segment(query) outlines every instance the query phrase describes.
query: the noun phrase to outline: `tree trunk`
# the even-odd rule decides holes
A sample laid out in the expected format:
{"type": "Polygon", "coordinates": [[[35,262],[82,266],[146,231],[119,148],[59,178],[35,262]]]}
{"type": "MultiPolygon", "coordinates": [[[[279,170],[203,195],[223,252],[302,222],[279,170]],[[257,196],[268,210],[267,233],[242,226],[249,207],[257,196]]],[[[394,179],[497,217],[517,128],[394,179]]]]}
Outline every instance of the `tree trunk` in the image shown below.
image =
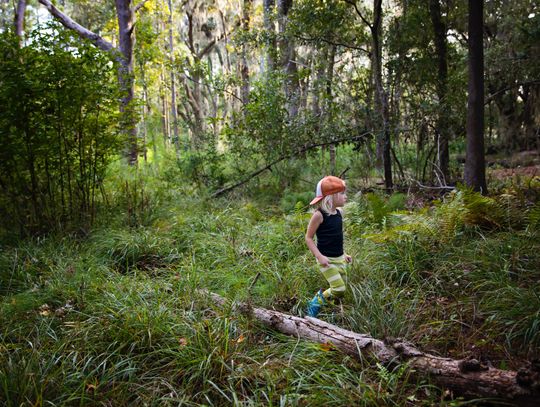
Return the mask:
{"type": "Polygon", "coordinates": [[[275,0],[263,0],[263,20],[264,28],[270,40],[266,48],[263,63],[262,72],[270,73],[274,71],[276,63],[275,62],[276,47],[275,40],[275,28],[272,15],[275,4],[275,0]]]}
{"type": "Polygon", "coordinates": [[[393,185],[391,163],[391,145],[389,123],[389,111],[387,94],[384,88],[382,77],[382,51],[381,47],[382,27],[382,0],[374,0],[374,12],[373,23],[370,27],[372,36],[372,63],[373,77],[376,90],[376,114],[378,115],[377,126],[377,155],[379,162],[382,161],[384,172],[385,187],[389,191],[393,189],[393,185]]]}
{"type": "Polygon", "coordinates": [[[176,82],[174,64],[174,51],[173,28],[173,15],[172,0],[168,0],[169,14],[168,25],[169,23],[169,59],[171,67],[170,70],[171,92],[171,109],[173,124],[172,122],[173,128],[174,139],[173,141],[177,156],[179,158],[180,150],[179,131],[178,126],[178,119],[176,95],[176,82]]]}
{"type": "MultiPolygon", "coordinates": [[[[333,122],[333,113],[331,108],[332,100],[332,90],[334,75],[334,70],[336,50],[336,46],[332,44],[328,58],[328,69],[326,75],[325,97],[324,106],[323,116],[327,124],[331,127],[333,122]]],[[[329,174],[336,175],[336,145],[331,143],[328,147],[329,151],[329,174]]]]}
{"type": "MultiPolygon", "coordinates": [[[[250,81],[249,80],[249,67],[247,59],[247,53],[248,47],[243,41],[241,48],[241,52],[239,62],[239,68],[241,81],[240,90],[240,97],[244,106],[249,102],[250,81]]],[[[244,33],[249,33],[250,25],[250,19],[252,3],[252,0],[244,0],[242,10],[242,17],[241,26],[244,33]]]]}
{"type": "Polygon", "coordinates": [[[524,93],[526,93],[526,97],[524,101],[523,117],[524,129],[524,148],[528,150],[539,149],[540,145],[540,84],[532,84],[524,87],[524,93]]]}
{"type": "Polygon", "coordinates": [[[170,141],[170,132],[168,116],[168,110],[166,94],[165,79],[165,74],[162,69],[162,71],[160,74],[160,90],[161,110],[161,114],[162,120],[161,120],[164,145],[166,150],[170,141]]]}
{"type": "Polygon", "coordinates": [[[24,26],[25,20],[26,0],[18,0],[17,6],[15,14],[15,32],[19,39],[19,47],[22,47],[23,43],[24,26]]]}
{"type": "Polygon", "coordinates": [[[293,4],[293,0],[278,0],[278,17],[279,39],[280,37],[279,45],[281,57],[281,68],[285,75],[284,92],[286,97],[288,114],[290,118],[296,117],[298,113],[299,103],[299,83],[297,74],[296,53],[294,39],[290,38],[286,35],[286,30],[288,22],[288,14],[293,4]]]}
{"type": "Polygon", "coordinates": [[[483,194],[487,194],[487,188],[485,176],[484,133],[484,80],[483,75],[484,71],[483,62],[483,0],[469,0],[468,5],[469,14],[468,25],[468,55],[469,59],[468,68],[469,77],[468,82],[467,130],[466,158],[464,174],[464,178],[466,185],[483,194]]]}
{"type": "Polygon", "coordinates": [[[134,36],[134,12],[131,6],[131,0],[115,0],[119,30],[119,47],[121,55],[118,74],[120,87],[122,94],[120,110],[123,117],[123,131],[126,137],[128,146],[127,156],[129,164],[133,165],[137,163],[138,150],[135,108],[132,103],[134,98],[133,51],[135,41],[134,36]]]}
{"type": "MultiPolygon", "coordinates": [[[[528,369],[522,369],[518,372],[501,370],[489,367],[474,359],[455,360],[424,353],[405,340],[399,339],[384,342],[365,334],[361,334],[346,330],[318,319],[309,317],[302,318],[263,308],[255,308],[245,304],[234,304],[234,309],[239,312],[251,316],[265,325],[288,335],[329,346],[358,359],[381,363],[386,366],[406,362],[418,377],[427,376],[438,385],[451,390],[456,394],[469,398],[483,397],[490,398],[498,398],[525,406],[537,406],[540,399],[540,366],[534,364],[528,369]]],[[[222,306],[226,304],[226,300],[219,295],[202,291],[202,293],[211,297],[214,302],[222,306]]]]}
{"type": "Polygon", "coordinates": [[[447,51],[447,31],[446,26],[442,18],[440,0],[430,0],[429,4],[431,19],[435,35],[435,45],[437,56],[438,67],[437,82],[437,94],[439,106],[438,112],[436,133],[437,139],[436,139],[438,155],[437,154],[438,169],[442,176],[445,186],[449,178],[449,138],[447,112],[447,86],[448,74],[447,51]]]}

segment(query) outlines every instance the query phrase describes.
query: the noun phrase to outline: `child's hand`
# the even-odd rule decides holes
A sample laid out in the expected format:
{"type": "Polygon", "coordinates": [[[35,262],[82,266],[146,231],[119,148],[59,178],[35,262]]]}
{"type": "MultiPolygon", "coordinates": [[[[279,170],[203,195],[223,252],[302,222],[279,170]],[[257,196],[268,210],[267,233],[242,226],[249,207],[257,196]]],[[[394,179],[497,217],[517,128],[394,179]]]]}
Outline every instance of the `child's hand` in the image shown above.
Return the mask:
{"type": "Polygon", "coordinates": [[[329,267],[329,260],[326,256],[322,255],[321,256],[317,258],[318,262],[323,266],[325,267],[329,267]]]}
{"type": "Polygon", "coordinates": [[[347,263],[352,263],[352,257],[349,255],[345,254],[345,259],[347,263]]]}

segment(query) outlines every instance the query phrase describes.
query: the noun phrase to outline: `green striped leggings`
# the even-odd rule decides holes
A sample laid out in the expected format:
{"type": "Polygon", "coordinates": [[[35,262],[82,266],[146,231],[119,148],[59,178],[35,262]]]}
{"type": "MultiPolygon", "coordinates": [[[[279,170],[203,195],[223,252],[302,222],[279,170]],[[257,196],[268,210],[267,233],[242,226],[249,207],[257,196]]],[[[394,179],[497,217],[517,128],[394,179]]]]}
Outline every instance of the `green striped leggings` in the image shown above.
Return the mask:
{"type": "Polygon", "coordinates": [[[324,299],[335,298],[339,298],[343,297],[346,290],[347,268],[347,263],[344,255],[337,257],[328,257],[329,261],[329,266],[325,267],[319,264],[319,268],[325,278],[330,286],[328,289],[323,292],[324,299]]]}

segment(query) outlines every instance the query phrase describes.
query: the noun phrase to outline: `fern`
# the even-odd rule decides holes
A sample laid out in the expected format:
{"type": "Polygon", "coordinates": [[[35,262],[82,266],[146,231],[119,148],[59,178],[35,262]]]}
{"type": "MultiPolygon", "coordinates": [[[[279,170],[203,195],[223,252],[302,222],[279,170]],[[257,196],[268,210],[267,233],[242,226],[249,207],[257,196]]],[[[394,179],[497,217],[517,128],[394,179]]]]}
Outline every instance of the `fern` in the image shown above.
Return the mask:
{"type": "Polygon", "coordinates": [[[465,217],[465,222],[470,225],[477,225],[481,227],[492,229],[499,228],[504,224],[504,209],[501,203],[492,198],[484,196],[469,189],[460,190],[464,204],[467,209],[467,213],[465,217]]]}

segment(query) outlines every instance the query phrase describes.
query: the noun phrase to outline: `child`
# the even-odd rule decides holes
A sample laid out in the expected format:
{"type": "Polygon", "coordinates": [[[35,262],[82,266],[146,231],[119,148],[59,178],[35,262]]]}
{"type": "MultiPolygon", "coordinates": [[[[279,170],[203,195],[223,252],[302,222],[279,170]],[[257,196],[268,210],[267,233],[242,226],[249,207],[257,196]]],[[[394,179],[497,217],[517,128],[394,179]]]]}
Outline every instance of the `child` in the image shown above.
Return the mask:
{"type": "Polygon", "coordinates": [[[308,247],[318,261],[320,270],[330,286],[324,293],[321,289],[308,304],[307,315],[316,317],[325,303],[329,300],[335,298],[341,298],[346,290],[344,278],[346,273],[346,264],[351,262],[352,258],[343,252],[343,242],[342,210],[337,209],[345,204],[347,198],[345,182],[340,178],[333,176],[326,176],[317,183],[316,196],[309,205],[316,205],[316,209],[313,214],[308,225],[305,240],[308,247]],[[317,244],[312,238],[317,235],[317,244]]]}

